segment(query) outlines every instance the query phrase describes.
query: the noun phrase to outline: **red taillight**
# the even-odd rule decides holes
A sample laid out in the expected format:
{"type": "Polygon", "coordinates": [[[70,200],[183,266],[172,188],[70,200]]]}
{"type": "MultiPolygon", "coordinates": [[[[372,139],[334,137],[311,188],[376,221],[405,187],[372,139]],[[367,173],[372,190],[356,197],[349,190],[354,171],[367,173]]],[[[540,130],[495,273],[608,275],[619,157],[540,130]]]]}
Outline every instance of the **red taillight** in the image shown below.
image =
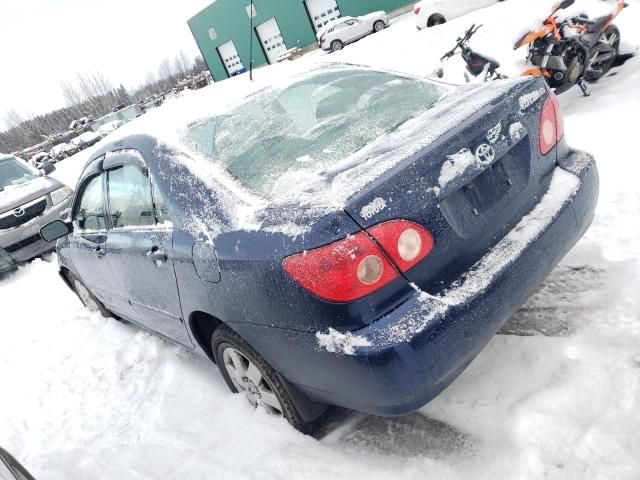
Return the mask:
{"type": "Polygon", "coordinates": [[[430,232],[417,224],[404,220],[394,220],[380,224],[366,230],[377,242],[384,250],[394,263],[403,273],[412,268],[427,256],[431,252],[434,243],[433,238],[430,232]]]}
{"type": "Polygon", "coordinates": [[[380,224],[367,230],[320,248],[287,257],[283,262],[283,266],[288,275],[305,289],[316,296],[332,302],[349,302],[362,298],[387,285],[400,276],[398,269],[403,272],[407,271],[427,256],[433,247],[432,235],[425,229],[414,223],[402,220],[395,220],[380,224]],[[380,246],[370,239],[369,234],[377,241],[380,246]]]}
{"type": "Polygon", "coordinates": [[[365,232],[360,233],[323,247],[291,256],[286,258],[283,263],[284,270],[299,284],[314,295],[326,300],[336,302],[348,302],[361,298],[386,285],[397,278],[399,274],[365,232]]]}
{"type": "Polygon", "coordinates": [[[415,7],[414,11],[415,15],[419,15],[421,9],[422,8],[418,6],[416,7],[415,7]]]}
{"type": "Polygon", "coordinates": [[[323,34],[320,38],[320,42],[321,44],[324,43],[325,39],[325,34],[323,34]]]}
{"type": "Polygon", "coordinates": [[[540,124],[540,132],[539,139],[540,151],[542,155],[547,155],[564,135],[564,125],[559,103],[557,97],[554,93],[550,93],[544,104],[541,115],[540,124]]]}

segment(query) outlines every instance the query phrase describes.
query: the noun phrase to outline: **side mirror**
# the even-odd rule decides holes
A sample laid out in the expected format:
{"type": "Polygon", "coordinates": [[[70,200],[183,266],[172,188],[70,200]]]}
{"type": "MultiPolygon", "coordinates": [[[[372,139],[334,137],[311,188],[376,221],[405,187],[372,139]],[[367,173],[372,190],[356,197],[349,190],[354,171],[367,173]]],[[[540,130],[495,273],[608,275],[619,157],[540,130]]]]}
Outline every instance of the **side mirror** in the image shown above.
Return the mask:
{"type": "Polygon", "coordinates": [[[71,224],[65,222],[61,220],[56,220],[40,228],[40,234],[43,240],[47,242],[51,242],[58,239],[63,237],[69,234],[73,231],[71,224]]]}
{"type": "Polygon", "coordinates": [[[54,171],[55,171],[55,167],[52,163],[46,162],[44,162],[39,168],[43,173],[44,175],[48,175],[54,171]]]}
{"type": "Polygon", "coordinates": [[[559,9],[565,9],[569,7],[575,3],[575,0],[563,0],[559,5],[559,9]]]}

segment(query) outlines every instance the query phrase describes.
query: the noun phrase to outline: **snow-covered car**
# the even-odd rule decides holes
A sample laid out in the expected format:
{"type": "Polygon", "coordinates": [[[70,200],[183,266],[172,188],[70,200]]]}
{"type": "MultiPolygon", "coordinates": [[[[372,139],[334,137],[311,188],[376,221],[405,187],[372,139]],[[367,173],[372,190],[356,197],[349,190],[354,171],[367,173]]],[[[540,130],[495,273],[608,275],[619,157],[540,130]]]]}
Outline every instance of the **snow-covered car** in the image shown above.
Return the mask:
{"type": "Polygon", "coordinates": [[[0,447],[0,480],[35,480],[31,474],[8,452],[0,447]]]}
{"type": "Polygon", "coordinates": [[[69,130],[75,130],[88,125],[94,121],[95,120],[93,116],[94,115],[88,115],[72,121],[69,126],[69,130]]]}
{"type": "Polygon", "coordinates": [[[44,163],[50,162],[51,158],[48,152],[40,152],[35,154],[30,158],[29,162],[32,166],[36,168],[40,168],[44,163]]]}
{"type": "Polygon", "coordinates": [[[75,145],[81,150],[89,147],[95,144],[100,141],[102,137],[98,132],[88,131],[83,133],[72,139],[71,138],[71,142],[75,145]]]}
{"type": "Polygon", "coordinates": [[[389,21],[386,12],[382,11],[378,11],[359,17],[341,17],[330,22],[317,32],[317,38],[319,46],[326,51],[334,51],[341,50],[346,45],[356,41],[370,34],[381,31],[389,25],[389,21]]]}
{"type": "Polygon", "coordinates": [[[73,155],[79,151],[79,147],[71,143],[62,143],[55,146],[50,150],[49,155],[52,160],[56,162],[60,161],[68,157],[73,155]]]}
{"type": "Polygon", "coordinates": [[[41,227],[56,219],[60,219],[66,214],[72,190],[55,179],[43,174],[54,168],[52,164],[47,164],[50,168],[43,171],[36,170],[14,156],[0,155],[0,273],[8,270],[45,252],[52,250],[52,245],[43,241],[39,234],[41,227]]]}
{"type": "Polygon", "coordinates": [[[565,138],[559,104],[542,77],[526,77],[453,88],[424,79],[361,67],[328,65],[237,100],[236,106],[211,114],[207,103],[197,113],[190,104],[185,116],[169,111],[137,124],[140,133],[125,136],[94,151],[79,179],[68,222],[56,221],[40,230],[44,240],[57,240],[60,274],[88,308],[129,321],[215,360],[230,390],[243,394],[252,405],[284,417],[303,432],[330,404],[385,417],[409,414],[433,399],[463,371],[509,317],[539,288],[540,284],[590,226],[598,196],[598,174],[593,156],[571,149],[565,138]]]}
{"type": "Polygon", "coordinates": [[[49,155],[51,159],[53,162],[57,162],[65,158],[66,156],[64,152],[64,149],[67,144],[62,143],[64,144],[59,144],[51,148],[49,155]]]}
{"type": "Polygon", "coordinates": [[[414,8],[414,13],[416,25],[419,30],[437,25],[442,24],[452,19],[478,9],[492,5],[503,0],[422,0],[417,3],[414,8]]]}
{"type": "Polygon", "coordinates": [[[105,124],[100,127],[99,128],[97,132],[100,136],[102,138],[106,137],[109,134],[116,130],[125,123],[123,120],[115,120],[117,121],[112,121],[105,124]]]}

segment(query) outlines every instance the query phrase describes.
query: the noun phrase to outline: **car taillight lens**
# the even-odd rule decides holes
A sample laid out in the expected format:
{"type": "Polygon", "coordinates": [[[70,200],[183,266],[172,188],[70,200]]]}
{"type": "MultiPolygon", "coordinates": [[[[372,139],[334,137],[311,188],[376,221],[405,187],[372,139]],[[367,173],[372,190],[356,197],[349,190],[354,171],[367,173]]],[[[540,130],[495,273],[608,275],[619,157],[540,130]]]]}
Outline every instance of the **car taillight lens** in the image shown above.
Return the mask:
{"type": "Polygon", "coordinates": [[[416,7],[414,10],[415,15],[419,15],[421,8],[422,7],[416,7]]]}
{"type": "Polygon", "coordinates": [[[403,273],[409,270],[429,255],[434,245],[433,237],[429,231],[419,225],[409,221],[403,220],[392,220],[367,229],[367,231],[385,251],[385,252],[393,262],[403,273]]]}
{"type": "Polygon", "coordinates": [[[322,35],[320,38],[320,43],[324,43],[325,39],[325,35],[322,35]]]}
{"type": "Polygon", "coordinates": [[[539,139],[540,151],[542,155],[547,155],[564,135],[564,125],[559,103],[557,97],[554,93],[550,93],[544,104],[541,115],[540,124],[540,132],[539,139]]]}
{"type": "Polygon", "coordinates": [[[387,285],[400,276],[398,269],[402,272],[409,270],[427,256],[433,247],[433,240],[431,234],[421,226],[404,220],[392,220],[378,225],[357,234],[323,247],[287,257],[283,262],[283,266],[288,275],[305,289],[317,297],[334,302],[348,302],[360,299],[387,285]]]}
{"type": "Polygon", "coordinates": [[[283,267],[290,277],[307,290],[318,297],[332,302],[347,302],[359,299],[383,287],[399,277],[399,273],[364,231],[357,234],[323,247],[287,257],[283,262],[283,267]]]}

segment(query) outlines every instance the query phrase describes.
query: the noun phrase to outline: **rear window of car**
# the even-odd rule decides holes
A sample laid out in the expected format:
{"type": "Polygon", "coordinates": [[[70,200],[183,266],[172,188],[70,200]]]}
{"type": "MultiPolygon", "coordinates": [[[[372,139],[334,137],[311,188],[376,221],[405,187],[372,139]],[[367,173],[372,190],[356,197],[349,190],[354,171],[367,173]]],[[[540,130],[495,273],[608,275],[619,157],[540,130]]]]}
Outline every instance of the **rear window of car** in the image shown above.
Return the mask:
{"type": "Polygon", "coordinates": [[[257,94],[245,103],[223,115],[214,117],[190,126],[186,139],[194,149],[219,163],[247,188],[269,198],[276,182],[285,173],[293,169],[316,171],[329,168],[434,105],[445,92],[444,86],[383,72],[352,69],[343,69],[318,73],[280,90],[268,90],[257,94]]]}

